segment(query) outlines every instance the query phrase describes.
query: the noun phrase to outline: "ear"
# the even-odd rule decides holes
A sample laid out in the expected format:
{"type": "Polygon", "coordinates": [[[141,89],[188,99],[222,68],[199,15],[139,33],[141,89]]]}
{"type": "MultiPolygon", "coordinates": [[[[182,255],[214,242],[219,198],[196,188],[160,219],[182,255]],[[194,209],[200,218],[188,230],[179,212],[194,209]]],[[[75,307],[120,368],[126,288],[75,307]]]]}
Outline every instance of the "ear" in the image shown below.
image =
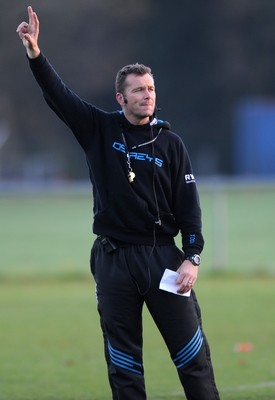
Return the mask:
{"type": "Polygon", "coordinates": [[[116,94],[116,99],[122,108],[125,104],[124,101],[124,97],[122,93],[118,92],[116,94]]]}

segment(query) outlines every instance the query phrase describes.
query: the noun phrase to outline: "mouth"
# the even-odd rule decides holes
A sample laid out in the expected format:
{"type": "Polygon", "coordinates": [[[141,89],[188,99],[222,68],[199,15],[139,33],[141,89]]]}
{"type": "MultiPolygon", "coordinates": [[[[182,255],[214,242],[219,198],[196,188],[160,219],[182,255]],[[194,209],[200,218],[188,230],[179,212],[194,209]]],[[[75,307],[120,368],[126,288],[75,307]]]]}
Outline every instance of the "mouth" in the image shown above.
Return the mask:
{"type": "Polygon", "coordinates": [[[154,106],[153,105],[151,102],[146,102],[148,103],[142,103],[141,106],[142,107],[150,108],[154,106]]]}

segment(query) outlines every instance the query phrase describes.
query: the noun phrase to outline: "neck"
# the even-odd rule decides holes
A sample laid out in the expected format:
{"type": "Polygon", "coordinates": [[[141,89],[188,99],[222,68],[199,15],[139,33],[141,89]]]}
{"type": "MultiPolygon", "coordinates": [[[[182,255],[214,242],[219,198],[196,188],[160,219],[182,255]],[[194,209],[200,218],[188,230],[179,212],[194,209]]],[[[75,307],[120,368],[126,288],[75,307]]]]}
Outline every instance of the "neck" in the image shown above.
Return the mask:
{"type": "Polygon", "coordinates": [[[124,109],[124,115],[127,120],[133,125],[144,125],[149,123],[150,121],[150,117],[148,116],[142,117],[138,117],[131,114],[127,114],[124,109]]]}

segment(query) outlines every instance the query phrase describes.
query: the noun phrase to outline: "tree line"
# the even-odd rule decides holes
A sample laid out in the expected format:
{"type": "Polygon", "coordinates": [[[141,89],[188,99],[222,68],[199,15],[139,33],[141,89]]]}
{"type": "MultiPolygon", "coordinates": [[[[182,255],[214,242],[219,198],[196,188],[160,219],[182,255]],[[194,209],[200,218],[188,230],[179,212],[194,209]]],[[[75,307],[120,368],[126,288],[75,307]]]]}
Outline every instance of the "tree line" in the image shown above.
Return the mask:
{"type": "MultiPolygon", "coordinates": [[[[33,0],[32,5],[39,15],[41,25],[40,44],[42,50],[67,84],[83,98],[109,111],[119,108],[115,98],[114,82],[116,73],[123,65],[134,62],[140,62],[151,66],[155,77],[160,118],[170,122],[174,131],[182,136],[189,150],[196,174],[231,174],[233,170],[234,108],[241,99],[255,97],[274,98],[275,92],[274,63],[275,59],[275,9],[273,0],[184,0],[180,1],[148,0],[133,1],[111,0],[59,0],[55,2],[44,2],[33,0]]],[[[73,178],[86,178],[87,174],[84,158],[74,139],[67,129],[45,105],[40,92],[31,75],[22,45],[15,32],[17,25],[27,17],[26,11],[27,1],[13,3],[1,0],[1,33],[0,37],[2,54],[0,66],[1,78],[0,103],[0,178],[44,177],[73,178]]]]}

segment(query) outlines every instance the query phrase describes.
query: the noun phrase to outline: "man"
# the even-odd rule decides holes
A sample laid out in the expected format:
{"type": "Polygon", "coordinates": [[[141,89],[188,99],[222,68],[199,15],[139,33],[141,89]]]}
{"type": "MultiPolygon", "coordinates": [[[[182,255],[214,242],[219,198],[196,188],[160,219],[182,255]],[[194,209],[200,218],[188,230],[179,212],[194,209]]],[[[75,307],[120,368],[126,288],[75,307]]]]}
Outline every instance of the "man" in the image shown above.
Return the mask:
{"type": "Polygon", "coordinates": [[[93,188],[94,202],[94,216],[93,231],[97,236],[91,252],[91,269],[97,285],[98,308],[103,332],[108,373],[113,399],[124,400],[145,400],[146,396],[142,359],[142,306],[146,304],[168,348],[188,400],[218,400],[219,396],[215,385],[208,343],[202,330],[199,306],[192,288],[197,280],[200,257],[204,242],[201,232],[201,214],[195,180],[187,152],[180,138],[170,131],[169,123],[158,120],[154,115],[156,96],[153,76],[150,69],[141,64],[127,65],[118,72],[116,80],[116,98],[122,111],[107,113],[82,100],[67,88],[38,47],[39,19],[29,6],[29,23],[22,22],[17,30],[26,49],[32,71],[48,104],[72,131],[85,153],[93,188]],[[178,272],[175,282],[178,293],[173,294],[158,288],[166,267],[178,272]],[[174,238],[180,230],[184,253],[174,245],[174,238]],[[180,296],[191,291],[191,296],[180,296]]]}

